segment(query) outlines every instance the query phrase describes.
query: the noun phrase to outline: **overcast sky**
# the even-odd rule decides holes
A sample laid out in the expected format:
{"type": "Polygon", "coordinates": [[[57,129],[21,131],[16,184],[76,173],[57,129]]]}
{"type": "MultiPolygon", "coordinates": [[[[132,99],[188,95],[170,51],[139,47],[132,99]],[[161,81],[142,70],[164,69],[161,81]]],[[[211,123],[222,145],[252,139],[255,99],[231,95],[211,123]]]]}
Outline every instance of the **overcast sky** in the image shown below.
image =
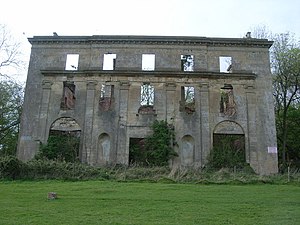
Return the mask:
{"type": "Polygon", "coordinates": [[[300,0],[204,0],[86,0],[3,0],[0,4],[0,23],[5,24],[16,34],[22,36],[24,41],[28,37],[43,35],[51,35],[54,31],[61,35],[169,35],[192,36],[221,37],[242,37],[253,27],[260,25],[265,25],[268,29],[274,33],[282,33],[288,31],[295,34],[299,40],[300,34],[300,0]]]}

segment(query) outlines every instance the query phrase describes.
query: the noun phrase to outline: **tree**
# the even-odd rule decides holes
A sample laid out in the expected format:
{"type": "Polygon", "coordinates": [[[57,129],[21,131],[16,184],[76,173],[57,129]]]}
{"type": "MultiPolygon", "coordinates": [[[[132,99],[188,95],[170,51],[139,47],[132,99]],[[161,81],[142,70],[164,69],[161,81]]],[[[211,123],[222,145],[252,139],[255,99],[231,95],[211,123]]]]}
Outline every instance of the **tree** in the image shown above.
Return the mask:
{"type": "MultiPolygon", "coordinates": [[[[300,45],[294,39],[290,33],[274,34],[268,30],[266,26],[260,25],[252,29],[252,37],[270,39],[274,41],[274,43],[270,50],[271,68],[273,76],[273,83],[275,106],[276,123],[278,144],[280,148],[281,154],[280,160],[283,165],[285,165],[287,160],[292,162],[293,160],[289,154],[289,151],[295,151],[295,147],[296,139],[289,139],[292,135],[297,130],[297,126],[293,126],[292,120],[296,121],[296,116],[300,116],[299,110],[300,90],[300,45]]],[[[292,155],[298,155],[293,153],[292,155]]]]}
{"type": "Polygon", "coordinates": [[[15,81],[11,80],[4,80],[2,79],[0,83],[0,155],[14,154],[16,149],[16,145],[18,136],[20,119],[21,112],[23,100],[23,87],[15,81]]]}
{"type": "Polygon", "coordinates": [[[282,142],[282,164],[285,165],[286,163],[287,145],[287,139],[290,127],[288,127],[288,112],[290,108],[294,106],[299,102],[300,96],[300,49],[295,42],[288,33],[286,34],[280,34],[275,36],[274,43],[271,55],[272,70],[274,75],[273,81],[275,104],[275,111],[277,119],[277,131],[281,136],[277,139],[282,142]]]}
{"type": "Polygon", "coordinates": [[[21,48],[21,44],[15,40],[8,29],[5,25],[0,24],[0,155],[7,154],[13,154],[16,149],[16,144],[18,136],[18,128],[19,126],[21,109],[23,101],[23,87],[16,81],[12,80],[12,75],[15,71],[23,68],[24,64],[22,57],[21,48]]]}
{"type": "Polygon", "coordinates": [[[1,77],[5,76],[9,76],[6,74],[13,70],[13,68],[16,69],[20,68],[25,64],[22,60],[21,43],[15,40],[8,29],[5,25],[0,24],[0,75],[1,77]]]}

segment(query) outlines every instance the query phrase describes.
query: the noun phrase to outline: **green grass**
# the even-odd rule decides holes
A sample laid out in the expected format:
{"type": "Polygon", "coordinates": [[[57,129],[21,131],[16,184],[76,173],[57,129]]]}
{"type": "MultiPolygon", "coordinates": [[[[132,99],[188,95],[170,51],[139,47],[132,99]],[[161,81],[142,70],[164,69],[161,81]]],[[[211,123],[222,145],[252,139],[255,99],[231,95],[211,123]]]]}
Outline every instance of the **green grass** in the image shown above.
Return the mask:
{"type": "Polygon", "coordinates": [[[247,225],[300,225],[300,185],[273,185],[269,184],[243,185],[210,185],[188,184],[146,183],[99,181],[63,182],[65,181],[0,181],[0,224],[11,225],[42,225],[46,224],[53,225],[66,224],[70,225],[115,224],[134,224],[138,225],[145,224],[178,225],[201,224],[208,225],[215,224],[222,225],[226,224],[247,225]],[[58,196],[57,200],[47,200],[47,192],[57,192],[58,196]]]}

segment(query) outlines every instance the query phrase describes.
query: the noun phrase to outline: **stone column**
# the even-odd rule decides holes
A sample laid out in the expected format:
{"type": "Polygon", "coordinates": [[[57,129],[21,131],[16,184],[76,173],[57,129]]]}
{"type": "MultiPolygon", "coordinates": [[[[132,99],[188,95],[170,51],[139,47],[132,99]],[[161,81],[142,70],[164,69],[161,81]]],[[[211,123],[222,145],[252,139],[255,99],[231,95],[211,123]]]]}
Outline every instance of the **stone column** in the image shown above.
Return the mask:
{"type": "Polygon", "coordinates": [[[127,165],[129,160],[129,141],[127,135],[127,122],[128,108],[128,104],[129,98],[128,100],[129,92],[129,88],[130,86],[129,82],[122,82],[121,80],[120,84],[119,99],[119,115],[118,128],[117,147],[116,151],[117,157],[116,161],[118,164],[122,164],[127,165]]]}
{"type": "Polygon", "coordinates": [[[246,158],[246,162],[250,163],[251,167],[258,173],[260,172],[259,169],[257,151],[257,143],[256,116],[256,98],[255,89],[254,85],[247,85],[246,87],[245,85],[246,99],[247,120],[247,131],[245,134],[245,144],[246,158]]]}
{"type": "Polygon", "coordinates": [[[207,162],[207,158],[211,148],[211,138],[209,122],[209,87],[208,83],[201,83],[200,86],[200,110],[199,108],[200,116],[200,124],[201,128],[200,135],[201,157],[200,155],[201,161],[201,165],[203,165],[207,162]]]}
{"type": "Polygon", "coordinates": [[[96,153],[96,149],[93,148],[93,124],[95,96],[95,91],[97,83],[96,81],[87,81],[87,91],[86,98],[85,113],[85,117],[83,137],[83,145],[82,149],[81,158],[82,162],[85,162],[91,165],[95,162],[96,162],[96,157],[97,157],[96,153]]]}
{"type": "Polygon", "coordinates": [[[37,130],[36,128],[36,134],[34,135],[40,142],[45,143],[47,142],[48,132],[49,132],[47,124],[48,120],[48,116],[49,112],[48,113],[51,93],[51,87],[53,83],[53,82],[45,80],[42,84],[42,99],[39,116],[39,126],[37,130]]]}
{"type": "Polygon", "coordinates": [[[166,107],[165,105],[166,111],[166,116],[167,122],[172,124],[174,123],[175,111],[175,98],[176,84],[174,83],[167,83],[166,86],[166,107]]]}

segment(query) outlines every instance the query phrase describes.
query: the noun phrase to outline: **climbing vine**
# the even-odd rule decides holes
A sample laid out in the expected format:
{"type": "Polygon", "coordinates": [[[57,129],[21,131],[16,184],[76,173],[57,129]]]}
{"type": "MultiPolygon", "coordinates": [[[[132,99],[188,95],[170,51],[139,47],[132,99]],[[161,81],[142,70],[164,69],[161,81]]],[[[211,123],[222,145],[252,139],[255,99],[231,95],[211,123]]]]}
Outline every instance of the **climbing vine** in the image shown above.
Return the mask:
{"type": "Polygon", "coordinates": [[[168,161],[173,157],[178,155],[174,150],[173,146],[173,142],[175,135],[173,126],[169,124],[165,121],[159,121],[155,120],[151,127],[153,132],[153,133],[140,142],[139,140],[139,144],[135,143],[130,146],[130,153],[131,163],[138,163],[143,165],[160,166],[164,166],[168,164],[168,161]]]}

